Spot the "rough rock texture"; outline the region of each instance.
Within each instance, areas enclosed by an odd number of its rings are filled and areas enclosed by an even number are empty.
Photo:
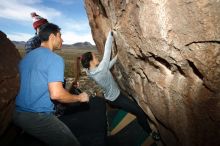
[[[220,0],[115,0],[85,0],[85,5],[91,28],[94,40],[97,46],[99,51],[103,51],[105,39],[109,30],[112,29],[118,33],[114,33],[115,40],[113,47],[119,51],[119,58],[114,70],[114,74],[121,88],[137,100],[140,105],[152,120],[152,128],[158,129],[161,134],[164,145],[171,146],[209,146],[220,145],[220,52]]]
[[[12,112],[14,108],[15,97],[17,93],[19,86],[19,85],[18,64],[20,59],[20,56],[18,51],[12,43],[3,32],[0,31],[0,136],[3,134],[8,125],[11,121],[11,118]]]

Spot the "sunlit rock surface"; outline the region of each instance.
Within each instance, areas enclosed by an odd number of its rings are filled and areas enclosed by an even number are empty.
[[[108,31],[111,29],[115,30],[114,37],[115,38],[113,55],[116,49],[119,53],[118,61],[113,71],[116,79],[122,89],[137,100],[139,104],[149,116],[152,121],[151,127],[159,130],[161,134],[164,144],[168,146],[209,146],[220,145],[220,45],[220,1],[216,0],[150,0],[85,0],[85,5],[94,40],[99,51],[103,53],[104,44]]]

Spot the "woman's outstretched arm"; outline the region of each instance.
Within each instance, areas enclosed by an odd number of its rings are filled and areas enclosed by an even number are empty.
[[[111,54],[111,50],[113,39],[112,33],[111,30],[108,34],[107,39],[105,44],[104,53],[102,60],[99,65],[98,68],[103,69],[109,69],[110,58]]]
[[[109,68],[110,70],[115,63],[116,63],[118,56],[118,54],[116,54],[114,58],[110,61]]]

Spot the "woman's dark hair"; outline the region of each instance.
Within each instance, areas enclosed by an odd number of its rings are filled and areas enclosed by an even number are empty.
[[[77,81],[78,81],[81,74],[81,72],[80,61],[81,57],[77,57],[76,59],[76,63],[75,70],[76,71],[75,74],[75,81],[73,82],[77,83]]]
[[[85,68],[89,68],[90,66],[90,61],[93,59],[92,52],[88,52],[84,53],[81,57],[77,57],[76,59],[75,70],[76,71],[74,75],[75,80],[73,82],[70,89],[70,93],[73,93],[75,91],[77,84],[78,81],[81,74],[81,70],[80,63],[81,61],[82,66]]]
[[[81,57],[81,63],[83,67],[83,68],[87,68],[87,70],[90,66],[90,61],[93,60],[92,52],[88,52],[84,53]]]
[[[41,41],[43,42],[44,41],[48,41],[50,34],[52,34],[52,33],[56,36],[59,31],[60,33],[60,29],[59,26],[56,25],[52,23],[48,23],[44,25],[41,27],[40,26],[39,34],[38,35]]]
[[[81,57],[77,57],[76,60],[75,69],[74,67],[75,71],[74,78],[75,78],[71,86],[69,91],[71,92],[69,93],[76,94],[80,93],[80,92],[77,86],[77,82],[78,82],[81,75],[81,71],[80,62]]]

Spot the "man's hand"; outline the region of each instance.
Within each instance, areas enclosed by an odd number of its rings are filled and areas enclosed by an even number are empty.
[[[110,32],[111,36],[113,36],[113,31],[111,29]]]
[[[89,102],[89,97],[87,93],[83,92],[84,93],[79,94],[80,98],[80,102]]]
[[[75,88],[79,88],[80,85],[79,82],[73,82],[73,84],[72,84]]]

